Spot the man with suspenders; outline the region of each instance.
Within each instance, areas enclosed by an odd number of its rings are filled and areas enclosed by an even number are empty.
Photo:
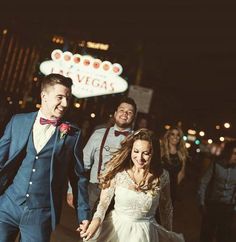
[[[84,166],[86,170],[90,171],[89,194],[89,202],[91,210],[93,210],[94,206],[100,195],[100,190],[98,184],[98,176],[104,171],[105,165],[111,158],[113,154],[120,146],[120,144],[125,138],[132,130],[132,124],[133,124],[136,112],[136,105],[133,99],[126,97],[121,100],[118,105],[114,114],[114,125],[110,127],[97,129],[91,136],[88,141],[84,148],[83,153]]]

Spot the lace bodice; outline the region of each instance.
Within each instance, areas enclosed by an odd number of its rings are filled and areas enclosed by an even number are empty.
[[[172,228],[172,220],[173,210],[171,201],[170,196],[169,181],[169,177],[168,172],[164,170],[164,171],[160,178],[160,187],[155,194],[148,191],[147,192],[143,192],[135,190],[135,184],[126,171],[123,171],[117,174],[116,175],[111,182],[110,187],[102,190],[99,203],[96,211],[93,218],[99,218],[103,221],[106,211],[110,203],[113,196],[115,195],[115,204],[114,208],[118,214],[138,219],[149,218],[155,217],[156,210],[159,204],[161,224],[163,226],[170,231]]]

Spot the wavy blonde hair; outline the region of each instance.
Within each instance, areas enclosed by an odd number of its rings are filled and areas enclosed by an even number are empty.
[[[167,158],[167,162],[170,162],[170,156],[169,137],[171,134],[173,130],[177,130],[179,134],[180,138],[179,144],[178,142],[176,149],[177,147],[177,154],[179,158],[179,160],[183,163],[187,160],[188,156],[188,152],[186,146],[185,147],[185,142],[183,139],[183,132],[181,128],[177,127],[173,126],[175,127],[172,127],[168,130],[166,132],[161,142],[161,157],[165,157]]]
[[[160,149],[160,144],[158,139],[156,139],[153,132],[147,129],[141,129],[127,136],[125,140],[121,142],[121,146],[119,150],[115,153],[111,160],[107,163],[105,171],[99,178],[101,188],[106,188],[110,186],[110,183],[117,173],[125,170],[130,168],[134,165],[131,161],[131,153],[133,145],[136,140],[144,140],[150,142],[152,155],[150,163],[145,172],[146,174],[151,173],[151,177],[143,182],[140,186],[140,190],[146,191],[151,190],[155,190],[159,183],[159,179],[158,179],[162,172],[161,164]]]

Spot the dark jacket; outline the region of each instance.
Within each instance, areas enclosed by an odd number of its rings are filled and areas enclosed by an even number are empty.
[[[226,204],[235,204],[236,192],[236,165],[230,165],[220,159],[219,161],[213,161],[209,166],[205,173],[200,180],[200,184],[198,192],[199,201],[200,205],[204,206],[206,202],[214,202]]]

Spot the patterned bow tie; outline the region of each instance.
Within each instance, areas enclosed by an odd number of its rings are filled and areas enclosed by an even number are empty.
[[[40,123],[41,125],[50,124],[54,126],[58,126],[59,125],[61,121],[58,119],[51,120],[40,117]]]
[[[116,130],[114,131],[115,135],[115,136],[124,135],[125,136],[127,136],[131,133],[128,131],[122,131],[124,132]]]

